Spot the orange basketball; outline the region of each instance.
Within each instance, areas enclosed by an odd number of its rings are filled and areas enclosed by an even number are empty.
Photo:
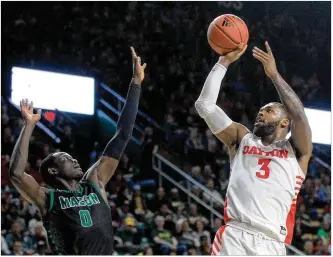
[[[231,14],[226,14],[218,17],[214,19],[212,23],[209,26],[207,33],[208,40],[209,44],[213,50],[219,54],[225,54],[230,52],[236,49],[239,44],[242,43],[246,44],[249,38],[249,34],[247,26],[243,20],[236,16]]]

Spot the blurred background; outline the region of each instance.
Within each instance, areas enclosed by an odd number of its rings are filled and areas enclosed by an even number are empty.
[[[124,102],[132,73],[130,46],[134,46],[137,52],[148,66],[132,141],[130,142],[115,174],[107,186],[108,197],[115,231],[115,255],[210,255],[212,241],[218,228],[223,224],[223,208],[230,170],[227,149],[214,137],[196,111],[194,105],[209,71],[219,58],[208,45],[206,31],[211,21],[220,14],[231,13],[242,18],[248,26],[250,35],[249,48],[262,47],[265,40],[269,41],[281,73],[304,103],[313,133],[314,149],[307,176],[298,197],[296,221],[292,245],[287,248],[289,255],[331,255],[331,40],[331,2],[226,2],[6,2],[2,3],[1,116],[1,253],[7,255],[49,255],[48,244],[40,214],[37,209],[22,198],[10,183],[7,174],[10,156],[23,124],[17,104],[20,98],[27,97],[35,102],[35,107],[44,109],[42,120],[37,125],[31,142],[29,162],[25,170],[42,184],[38,171],[41,160],[51,152],[65,151],[77,158],[83,168],[87,168],[97,160],[107,142],[114,134],[116,122]],[[251,51],[247,51],[240,61],[231,66],[224,80],[218,103],[234,121],[240,122],[252,130],[255,116],[262,105],[270,101],[279,101],[278,96],[272,84],[266,77],[260,63],[251,56]],[[158,244],[159,237],[166,241],[164,248]]]

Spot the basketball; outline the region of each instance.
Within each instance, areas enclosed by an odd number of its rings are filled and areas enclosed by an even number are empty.
[[[234,15],[230,14],[227,14],[216,17],[209,26],[207,33],[208,40],[209,44],[213,50],[219,54],[226,54],[236,49],[239,44],[242,43],[246,44],[249,38],[249,34],[247,26],[244,21],[240,18]]]

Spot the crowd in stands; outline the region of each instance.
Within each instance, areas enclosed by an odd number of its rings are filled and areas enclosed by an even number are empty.
[[[182,97],[182,108],[188,108],[199,91],[209,71],[219,57],[210,49],[206,37],[206,30],[213,18],[227,11],[232,12],[244,19],[248,25],[250,34],[249,49],[256,45],[262,48],[264,40],[269,40],[275,55],[281,72],[293,86],[303,100],[327,100],[330,87],[330,46],[329,42],[330,22],[327,6],[316,3],[306,4],[288,3],[256,4],[244,2],[241,11],[224,7],[221,2],[197,3],[176,3],[132,2],[112,4],[108,3],[51,3],[26,5],[14,4],[8,5],[4,14],[5,27],[3,31],[6,42],[4,52],[19,64],[72,71],[85,74],[92,74],[111,87],[124,94],[131,72],[129,45],[133,45],[142,58],[149,66],[145,80],[146,85],[141,107],[151,111],[151,116],[162,122],[165,114],[177,97]],[[232,68],[226,82],[237,81],[230,87],[247,89],[253,95],[248,100],[233,98],[232,105],[236,106],[243,103],[239,108],[244,109],[249,100],[255,105],[268,100],[264,97],[275,95],[267,84],[261,65],[247,52],[239,63]],[[312,22],[315,17],[317,22]]]
[[[326,7],[315,3],[305,5],[294,3],[248,4],[244,2],[241,10],[227,8],[223,2],[187,3],[134,2],[110,3],[103,2],[89,3],[69,3],[57,2],[25,5],[16,3],[6,6],[3,32],[5,64],[9,66],[15,64],[95,76],[113,89],[125,95],[132,71],[129,46],[133,45],[148,67],[143,89],[140,108],[163,126],[169,148],[189,164],[182,168],[211,191],[218,198],[224,199],[230,170],[227,150],[212,134],[196,112],[194,105],[207,75],[219,57],[209,47],[206,38],[206,29],[213,18],[225,12],[231,12],[243,18],[248,25],[250,34],[249,49],[256,45],[262,48],[264,40],[268,40],[276,57],[279,69],[303,102],[324,102],[328,100],[330,87],[330,19]],[[132,168],[129,158],[125,155],[115,176],[108,186],[110,204],[113,215],[113,226],[117,230],[115,243],[118,254],[176,254],[203,255],[210,254],[211,241],[222,222],[219,218],[211,225],[195,204],[190,206],[180,198],[178,190],[131,182]],[[44,254],[48,247],[39,212],[13,190],[6,176],[10,155],[23,123],[21,119],[8,111],[8,106],[2,105],[1,145],[2,185],[2,254]],[[293,245],[307,254],[328,254],[331,250],[330,206],[331,202],[331,172],[311,159],[308,174],[298,198],[298,206]],[[246,53],[241,61],[231,66],[223,83],[218,103],[232,119],[252,129],[252,123],[259,107],[264,103],[278,100],[276,91],[265,75],[260,63],[253,59],[250,53]],[[42,158],[52,151],[66,150],[75,155],[75,149],[52,144],[41,135],[32,139],[31,154],[26,170],[42,183],[37,171]],[[139,178],[144,179],[151,170],[151,165],[144,161],[141,166]],[[95,146],[91,151],[91,164],[99,156]],[[204,193],[201,198],[209,200]]]

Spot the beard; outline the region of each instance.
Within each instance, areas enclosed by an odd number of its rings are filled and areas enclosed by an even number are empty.
[[[254,127],[253,132],[254,135],[260,137],[260,138],[269,136],[273,134],[276,130],[277,127],[279,123],[279,121],[275,121],[277,122],[266,123]]]

